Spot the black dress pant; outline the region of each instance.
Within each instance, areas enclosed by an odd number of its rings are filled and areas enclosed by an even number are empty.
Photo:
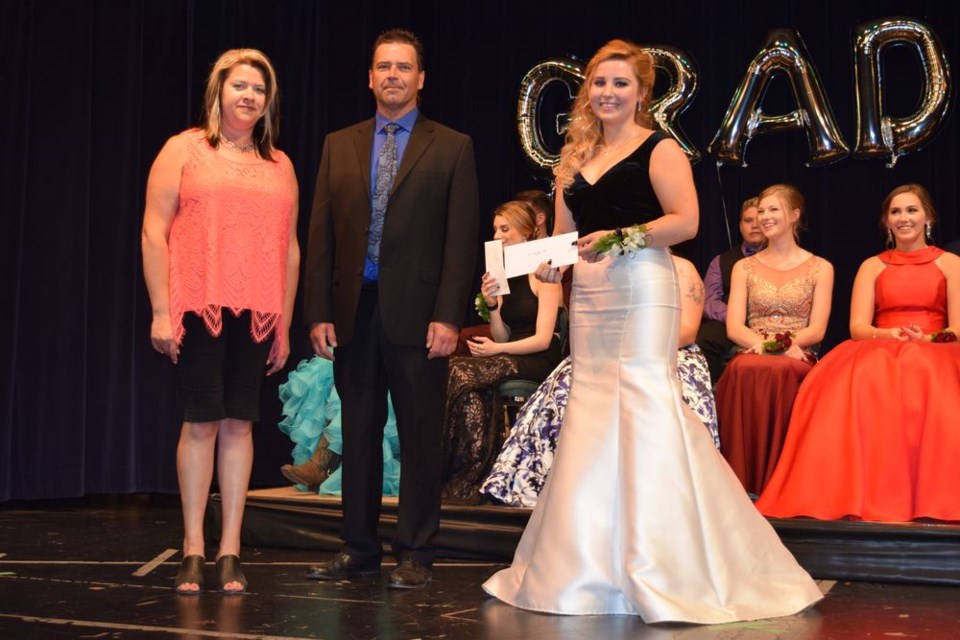
[[[430,565],[435,552],[429,541],[439,528],[442,463],[442,436],[448,368],[448,358],[428,360],[426,347],[389,344],[385,340],[382,315],[376,289],[364,288],[360,296],[353,336],[349,344],[335,349],[334,373],[336,387],[341,400],[343,445],[342,488],[344,551],[365,562],[378,562],[383,550],[377,532],[381,506],[383,459],[382,441],[387,414],[387,392],[392,396],[400,443],[401,463],[398,522],[393,547],[395,556]]]
[[[703,352],[709,368],[712,383],[715,386],[731,357],[735,344],[727,338],[725,323],[719,321],[704,319],[701,323],[697,336],[696,342]]]

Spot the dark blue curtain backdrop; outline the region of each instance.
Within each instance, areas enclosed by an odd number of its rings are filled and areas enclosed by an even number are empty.
[[[394,25],[416,30],[427,47],[423,112],[474,137],[483,205],[486,213],[517,190],[541,185],[520,154],[514,123],[519,79],[538,61],[567,54],[587,59],[606,39],[624,37],[648,44],[667,43],[687,51],[697,61],[702,88],[679,123],[702,151],[717,130],[747,64],[773,27],[797,28],[811,53],[847,143],[853,144],[855,129],[851,30],[858,22],[900,14],[925,20],[939,33],[951,63],[960,65],[960,7],[938,1],[837,3],[824,0],[757,2],[597,0],[593,2],[502,0],[451,2],[424,0],[325,2],[309,0],[5,0],[0,3],[0,73],[3,152],[0,156],[0,301],[0,500],[77,496],[94,492],[176,491],[174,460],[180,417],[172,366],[152,351],[148,339],[150,308],[141,272],[139,238],[145,183],[150,164],[167,137],[198,122],[204,79],[214,58],[224,49],[245,46],[260,48],[271,56],[279,72],[283,112],[280,145],[293,159],[301,184],[300,239],[305,243],[314,179],[324,134],[373,114],[367,79],[371,43],[378,32]],[[804,246],[834,262],[837,275],[827,348],[846,338],[850,286],[860,261],[882,248],[876,224],[880,200],[893,185],[916,180],[929,186],[940,211],[939,242],[960,236],[958,190],[960,130],[952,113],[945,129],[926,149],[905,157],[891,170],[882,161],[844,160],[828,167],[805,168],[806,141],[800,132],[758,138],[747,147],[748,168],[716,165],[709,157],[695,167],[702,217],[700,236],[680,249],[701,266],[727,246],[723,203],[734,220],[739,202],[772,182],[789,181],[801,188],[809,204]],[[257,428],[254,485],[281,484],[277,467],[288,460],[291,445],[278,430],[280,374],[266,384],[263,421]],[[886,94],[892,115],[912,113],[922,87],[914,55],[902,47],[887,56]],[[771,113],[791,109],[786,81],[778,79],[763,106]],[[295,319],[291,367],[307,354],[305,334]]]

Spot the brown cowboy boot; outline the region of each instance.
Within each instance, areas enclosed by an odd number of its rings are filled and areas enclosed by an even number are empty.
[[[281,468],[281,473],[289,481],[295,484],[306,485],[310,491],[317,491],[319,487],[339,465],[341,456],[329,450],[329,443],[325,436],[322,436],[311,459],[304,463],[299,465],[284,464]]]

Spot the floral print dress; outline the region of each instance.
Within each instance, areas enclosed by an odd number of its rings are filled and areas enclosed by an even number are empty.
[[[507,505],[521,507],[534,507],[552,465],[570,389],[571,373],[571,360],[568,356],[556,368],[518,412],[517,419],[490,473],[479,490],[487,496]],[[713,438],[715,446],[719,448],[717,415],[707,362],[700,348],[694,343],[678,350],[678,376],[681,382],[683,400],[706,427]]]

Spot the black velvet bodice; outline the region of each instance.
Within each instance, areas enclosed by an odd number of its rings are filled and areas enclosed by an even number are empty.
[[[661,132],[654,132],[631,154],[610,168],[593,184],[588,183],[579,172],[575,175],[573,183],[564,190],[564,200],[571,211],[578,231],[581,236],[597,231],[646,223],[660,217],[663,213],[649,178],[649,162],[654,146],[670,136]]]

